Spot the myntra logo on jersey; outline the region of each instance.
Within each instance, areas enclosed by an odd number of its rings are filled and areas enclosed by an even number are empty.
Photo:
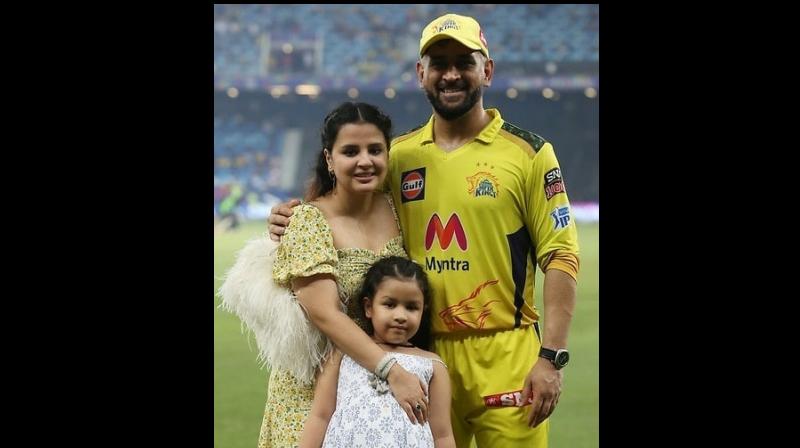
[[[426,251],[430,251],[433,246],[434,241],[438,240],[440,249],[444,251],[448,249],[454,239],[461,251],[466,251],[468,247],[467,237],[460,219],[456,213],[451,214],[444,226],[438,214],[434,213],[428,223],[425,234],[425,245]],[[426,257],[426,269],[430,271],[436,271],[440,273],[444,270],[465,271],[469,271],[469,261],[465,260],[456,259],[452,256],[450,259],[438,260],[434,256]]]
[[[401,176],[400,188],[401,194],[401,199],[402,203],[424,199],[425,187],[425,167],[421,167],[413,170],[403,172]]]

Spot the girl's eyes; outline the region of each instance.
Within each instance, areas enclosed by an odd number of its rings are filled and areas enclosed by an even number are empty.
[[[415,311],[420,309],[419,306],[415,305],[407,305],[406,308],[411,311]],[[391,309],[397,306],[395,303],[384,303],[384,306]]]

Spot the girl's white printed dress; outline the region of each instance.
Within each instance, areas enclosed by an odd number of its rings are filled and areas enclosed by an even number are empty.
[[[345,354],[341,362],[337,392],[336,409],[329,423],[322,448],[434,448],[433,437],[428,423],[421,425],[412,423],[390,391],[384,394],[380,394],[370,386],[368,380],[371,373],[359,365]],[[419,356],[392,352],[400,365],[429,384],[433,374],[432,359]]]

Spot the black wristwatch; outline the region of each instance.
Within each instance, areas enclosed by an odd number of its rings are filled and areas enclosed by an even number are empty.
[[[569,361],[569,353],[567,349],[562,349],[554,350],[542,347],[540,347],[539,357],[544,358],[550,361],[555,367],[558,370],[562,369]]]

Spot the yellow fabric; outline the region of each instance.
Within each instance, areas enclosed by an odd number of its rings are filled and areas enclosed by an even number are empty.
[[[531,325],[539,319],[533,295],[536,263],[543,268],[557,252],[555,267],[567,269],[566,260],[561,254],[569,254],[577,260],[578,250],[577,235],[553,146],[540,137],[506,123],[496,109],[488,109],[492,120],[475,139],[447,153],[435,144],[433,138],[433,117],[421,128],[395,139],[390,148],[389,183],[401,222],[409,255],[426,269],[434,292],[432,304],[432,330],[435,335],[466,332],[507,330]]]
[[[571,276],[575,280],[577,281],[577,276],[579,268],[579,260],[575,254],[558,251],[555,251],[543,267],[544,272],[550,269],[556,269],[564,272]]]
[[[452,423],[457,446],[461,448],[468,448],[474,434],[478,447],[541,448],[547,447],[549,419],[535,428],[528,428],[527,420],[531,405],[513,406],[522,403],[521,392],[525,376],[539,359],[537,354],[541,345],[533,326],[520,329],[490,333],[479,333],[468,335],[450,335],[434,339],[434,350],[448,366],[453,392],[453,399],[451,411]],[[487,398],[493,405],[487,407]],[[513,392],[520,392],[518,399]]]
[[[330,228],[321,211],[313,205],[301,204],[293,209],[294,213],[278,248],[273,269],[274,280],[291,288],[291,279],[323,273],[333,274],[336,280],[341,300],[345,304],[347,313],[364,331],[370,331],[368,321],[361,317],[359,300],[353,298],[361,288],[364,276],[370,265],[380,258],[388,256],[408,256],[403,247],[402,234],[388,241],[378,253],[359,248],[335,249]],[[305,386],[285,372],[270,372],[269,393],[258,444],[259,448],[284,448],[296,446],[302,433],[303,425],[310,409],[313,397],[313,388]],[[386,197],[394,211],[391,198]]]
[[[275,262],[273,266],[273,277],[276,282],[291,289],[291,281],[296,278],[309,277],[313,275],[326,273],[337,276],[338,256],[333,244],[333,238],[327,222],[319,209],[309,204],[300,204],[293,209],[293,215],[277,250]]]
[[[270,372],[268,388],[268,396],[261,427],[258,448],[286,448],[298,446],[305,421],[310,411],[313,400],[313,386],[305,386],[287,372],[274,372]]]
[[[420,56],[423,56],[428,47],[439,40],[448,39],[455,39],[468,48],[475,50],[479,50],[488,58],[489,56],[487,44],[479,24],[474,18],[455,14],[446,14],[435,19],[426,26],[422,31],[420,42]]]

